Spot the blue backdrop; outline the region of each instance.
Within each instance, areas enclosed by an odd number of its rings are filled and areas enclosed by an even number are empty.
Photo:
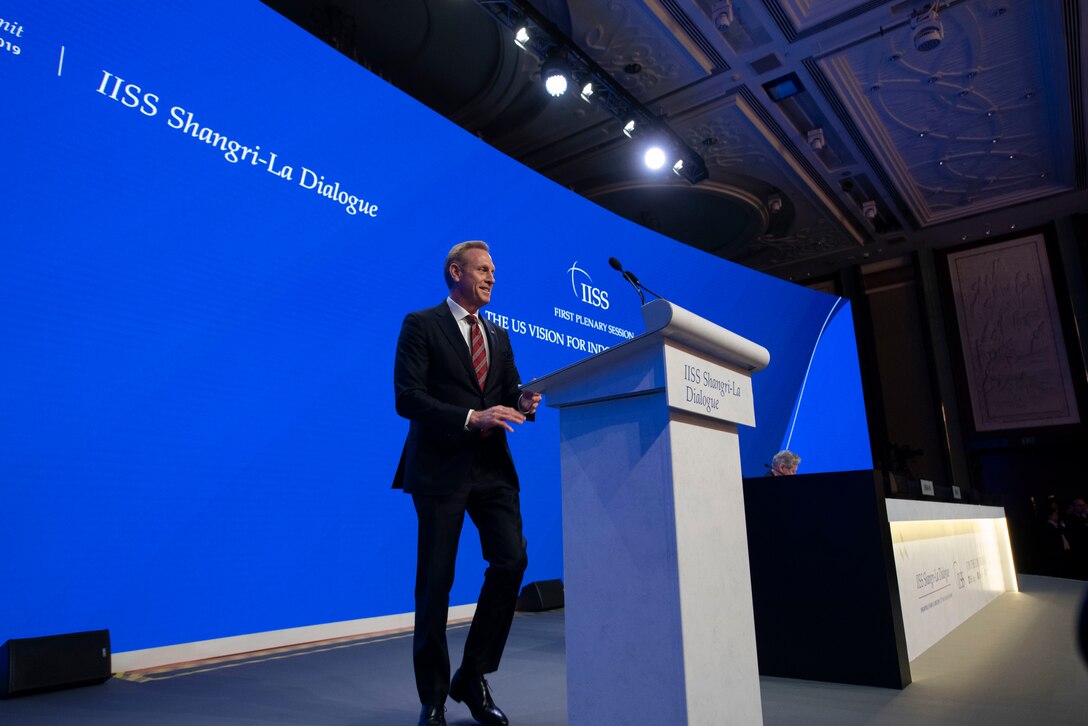
[[[0,484],[6,517],[0,532],[0,640],[110,627],[116,652],[412,610],[415,525],[410,499],[389,488],[407,426],[393,411],[391,368],[403,313],[443,299],[442,260],[452,243],[479,238],[491,243],[498,281],[489,314],[509,328],[523,379],[536,377],[642,331],[637,296],[606,263],[613,254],[671,300],[769,348],[773,363],[753,380],[758,427],[740,433],[746,475],[760,475],[772,454],[789,442],[809,472],[871,467],[850,310],[845,301],[788,284],[706,255],[615,216],[515,163],[393,88],[256,2],[48,2],[8,0],[2,18],[18,26],[0,55],[0,340]],[[511,436],[522,479],[530,564],[526,581],[562,577],[557,416],[549,409]],[[452,602],[474,602],[484,571],[473,529],[467,527]]]

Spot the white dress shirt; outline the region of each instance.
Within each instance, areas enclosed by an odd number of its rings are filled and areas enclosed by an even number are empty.
[[[466,318],[470,313],[450,298],[448,296],[446,301],[457,323],[471,355],[470,331],[471,327]],[[490,369],[490,353],[488,337],[483,328],[483,319],[478,311],[476,315],[478,323],[481,327],[481,335],[483,339],[484,346]]]

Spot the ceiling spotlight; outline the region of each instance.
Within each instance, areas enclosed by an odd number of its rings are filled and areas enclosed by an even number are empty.
[[[678,176],[682,174],[684,167],[684,163],[682,159],[680,159],[673,165],[672,170]]]
[[[818,153],[824,149],[826,145],[824,133],[822,128],[814,128],[807,133],[807,141],[810,147],[813,151]]]
[[[520,26],[515,33],[514,41],[517,46],[523,50],[527,50],[527,45],[530,40],[530,36],[526,26]]]
[[[567,91],[568,81],[562,73],[554,72],[545,78],[545,87],[550,96],[557,97],[561,96]]]
[[[877,216],[878,210],[875,201],[870,200],[863,202],[861,208],[862,212],[865,217],[870,220],[874,220]]]
[[[782,210],[783,202],[779,195],[775,194],[767,198],[767,207],[772,214],[776,214]]]
[[[648,148],[644,155],[644,162],[649,169],[653,170],[659,170],[665,165],[667,158],[663,149],[659,146],[653,146]]]
[[[553,54],[543,63],[541,73],[547,92],[554,97],[558,97],[564,94],[568,88],[570,72],[569,67],[564,59],[559,54]]]
[[[580,95],[581,99],[587,102],[591,102],[591,98],[595,91],[592,82],[587,82],[581,90]]]
[[[925,52],[935,49],[942,42],[944,34],[943,26],[939,18],[938,2],[932,2],[926,9],[912,15],[910,23],[914,45],[918,51]]]
[[[636,122],[632,119],[627,122],[623,128],[623,132],[629,139],[633,136],[636,124]]]

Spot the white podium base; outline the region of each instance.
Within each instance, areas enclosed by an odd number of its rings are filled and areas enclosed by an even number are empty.
[[[633,724],[760,725],[762,720],[738,441],[735,426],[669,410],[663,391],[560,408],[563,492],[568,708],[570,726],[629,726]]]

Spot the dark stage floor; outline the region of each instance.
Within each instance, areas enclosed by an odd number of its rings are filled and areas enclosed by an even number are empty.
[[[769,726],[874,724],[944,726],[1088,723],[1088,670],[1076,651],[1074,625],[1085,582],[1023,575],[1020,593],[1003,595],[912,663],[913,683],[903,691],[775,678],[761,678],[764,723]],[[415,723],[418,713],[410,665],[410,634],[398,634],[365,640],[324,644],[290,652],[257,655],[241,661],[200,664],[188,669],[146,675],[143,681],[115,678],[103,685],[0,701],[0,724],[57,726],[97,724],[171,726],[269,724],[384,726]],[[562,610],[517,616],[501,671],[490,678],[496,698],[516,726],[559,726],[567,722]],[[474,724],[464,706],[450,702],[447,716],[451,726]],[[467,628],[459,625],[450,629],[451,653],[460,654]],[[642,726],[637,714],[625,713],[619,703],[617,725]]]

